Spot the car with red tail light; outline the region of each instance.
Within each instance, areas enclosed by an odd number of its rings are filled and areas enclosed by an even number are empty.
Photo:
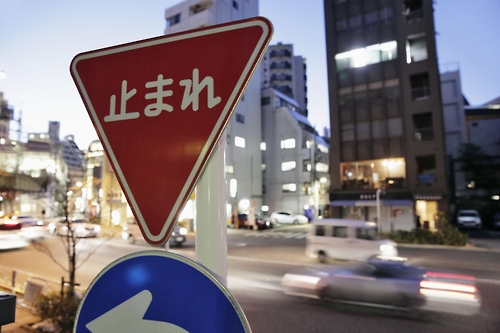
[[[281,282],[282,287],[285,294],[315,298],[335,302],[402,310],[436,312],[468,316],[478,314],[481,307],[481,296],[475,284],[474,276],[439,270],[430,270],[409,263],[406,258],[399,257],[375,256],[366,261],[339,266],[319,266],[296,269],[284,275]]]

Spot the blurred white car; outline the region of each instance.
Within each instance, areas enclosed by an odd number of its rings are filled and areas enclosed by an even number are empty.
[[[69,225],[71,229],[74,233],[75,237],[79,238],[96,237],[98,236],[101,230],[100,226],[94,223],[89,222],[87,219],[79,218],[69,220]],[[49,224],[49,228],[50,232],[56,234],[60,236],[67,236],[69,228],[67,220],[63,219],[56,223]]]
[[[275,223],[286,224],[302,224],[307,223],[309,222],[308,218],[304,215],[300,214],[296,214],[290,211],[276,211],[271,214],[270,219],[272,223],[277,224]]]
[[[0,250],[4,250],[17,249],[25,247],[29,245],[28,241],[26,239],[15,232],[5,231],[0,231]]]
[[[281,282],[284,294],[322,299],[328,301],[394,309],[416,310],[472,316],[478,314],[481,308],[481,295],[475,284],[476,280],[474,276],[442,270],[429,269],[408,263],[406,258],[400,257],[387,257],[375,256],[364,262],[358,262],[354,264],[297,268],[284,275]]]

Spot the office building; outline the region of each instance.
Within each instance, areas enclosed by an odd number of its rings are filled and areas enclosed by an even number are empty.
[[[433,229],[437,212],[448,212],[448,179],[446,173],[446,156],[440,81],[437,58],[432,0],[324,0],[324,4],[331,128],[330,166],[331,184],[330,196],[331,212],[332,216],[368,220],[378,220],[381,231],[414,229],[419,219],[424,227]]]

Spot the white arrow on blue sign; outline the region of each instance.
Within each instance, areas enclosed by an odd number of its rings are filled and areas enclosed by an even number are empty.
[[[185,257],[166,251],[151,250],[132,253],[117,260],[106,267],[94,280],[86,292],[79,306],[74,329],[75,333],[114,333],[135,332],[154,333],[158,332],[183,333],[194,333],[198,332],[209,333],[247,333],[251,332],[248,322],[241,308],[229,291],[207,268]]]

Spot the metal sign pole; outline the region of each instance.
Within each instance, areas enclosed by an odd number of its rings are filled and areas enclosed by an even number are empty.
[[[226,135],[224,131],[212,156],[199,180],[196,190],[196,238],[195,242],[196,246],[196,260],[216,274],[221,282],[227,286],[227,232],[226,191],[225,154],[226,142]]]

